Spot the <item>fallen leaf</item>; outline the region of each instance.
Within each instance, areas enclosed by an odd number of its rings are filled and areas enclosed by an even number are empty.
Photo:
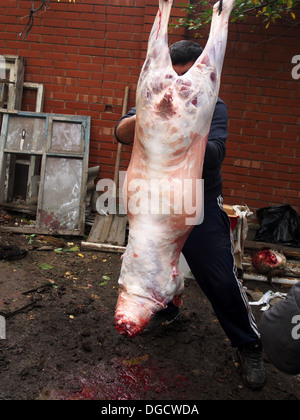
[[[127,365],[128,366],[134,366],[142,364],[144,362],[148,361],[150,355],[146,354],[145,355],[138,357],[126,360],[123,360],[123,364]]]
[[[67,252],[78,252],[80,250],[79,247],[80,246],[75,246],[69,249],[64,250]]]
[[[101,283],[100,282],[99,286],[103,286],[109,283],[107,282],[109,281],[105,281]]]
[[[49,270],[54,268],[54,267],[47,263],[42,263],[39,265],[39,269],[40,268],[44,270]]]

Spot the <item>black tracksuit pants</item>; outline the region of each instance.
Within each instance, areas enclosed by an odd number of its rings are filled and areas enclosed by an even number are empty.
[[[203,223],[195,227],[191,233],[183,249],[183,253],[195,278],[211,303],[218,318],[220,323],[231,342],[233,347],[240,347],[244,345],[258,340],[260,336],[258,332],[256,323],[249,305],[247,297],[240,282],[237,277],[233,254],[230,227],[230,221],[222,206],[223,200],[221,196],[204,204],[204,219]]]

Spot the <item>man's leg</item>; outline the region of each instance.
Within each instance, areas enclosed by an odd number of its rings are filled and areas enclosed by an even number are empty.
[[[254,341],[256,341],[260,338],[256,324],[249,305],[247,297],[240,282],[237,278],[232,249],[230,230],[230,222],[228,216],[219,206],[217,200],[208,203],[205,207],[204,220],[202,224],[194,228],[187,241],[184,247],[183,252],[192,272],[199,284],[211,303],[225,332],[231,341],[234,347],[239,347]]]
[[[193,274],[204,292],[210,301],[218,318],[220,323],[231,342],[233,347],[238,347],[241,354],[242,349],[259,345],[258,351],[260,359],[258,370],[263,370],[263,362],[261,357],[260,338],[256,323],[249,305],[248,300],[241,283],[237,277],[232,248],[230,229],[230,221],[227,215],[222,208],[222,198],[217,199],[205,204],[204,222],[200,225],[195,227],[191,233],[184,247],[183,252]],[[262,375],[253,375],[262,378],[264,372],[261,372]],[[249,378],[249,383],[253,380]],[[252,381],[256,382],[256,378]],[[257,378],[257,382],[261,381]]]

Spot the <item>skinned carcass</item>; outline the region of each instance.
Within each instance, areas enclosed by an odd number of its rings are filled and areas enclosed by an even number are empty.
[[[184,287],[184,278],[178,267],[181,250],[193,226],[201,222],[202,206],[202,171],[206,145],[212,118],[218,96],[221,72],[226,48],[229,16],[236,0],[224,0],[222,14],[217,3],[214,7],[213,16],[209,38],[204,51],[189,71],[182,76],[178,76],[172,67],[168,44],[167,30],[173,0],[159,0],[159,8],[149,40],[146,59],[140,75],[136,98],[136,125],[134,145],[124,190],[130,227],[128,246],[124,255],[119,282],[119,296],[115,315],[116,327],[120,333],[133,337],[142,332],[154,314],[163,309],[172,301],[179,306]]]

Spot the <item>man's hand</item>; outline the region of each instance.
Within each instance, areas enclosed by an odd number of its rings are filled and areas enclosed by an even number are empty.
[[[122,120],[118,126],[116,132],[117,137],[121,143],[126,144],[131,144],[134,142],[134,138],[136,121],[136,115],[129,117]]]

